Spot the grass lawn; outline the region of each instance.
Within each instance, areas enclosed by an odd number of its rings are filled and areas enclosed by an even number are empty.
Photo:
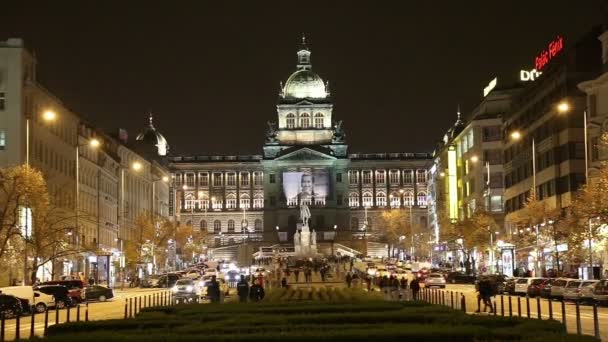
[[[530,341],[595,341],[592,337],[581,337],[566,334],[562,325],[557,322],[512,317],[482,316],[473,316],[445,307],[418,302],[401,303],[383,301],[374,295],[357,290],[347,289],[336,290],[332,289],[277,290],[269,292],[264,302],[241,304],[237,303],[185,305],[145,309],[134,319],[68,323],[49,327],[47,340],[60,342],[83,341],[143,341],[147,342],[168,341],[350,341],[489,341],[525,340]]]

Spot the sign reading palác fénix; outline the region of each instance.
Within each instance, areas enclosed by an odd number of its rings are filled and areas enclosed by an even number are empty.
[[[538,72],[547,64],[557,55],[563,50],[564,46],[564,38],[558,35],[556,39],[550,42],[547,48],[543,50],[540,54],[536,56],[535,61],[535,68]]]

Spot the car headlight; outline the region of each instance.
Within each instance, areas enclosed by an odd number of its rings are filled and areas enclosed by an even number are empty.
[[[189,287],[188,285],[186,289],[187,291],[188,292],[192,292],[193,290],[193,286],[189,285]]]
[[[178,290],[177,286],[174,286],[174,288],[173,286],[171,290],[173,290],[171,291],[175,293],[179,291]]]

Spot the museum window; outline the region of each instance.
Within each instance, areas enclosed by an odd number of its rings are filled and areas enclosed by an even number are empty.
[[[310,115],[306,113],[300,115],[300,128],[306,129],[310,127]]]
[[[195,201],[192,195],[187,195],[185,198],[185,208],[186,210],[190,210],[194,209],[194,203]]]
[[[403,198],[404,206],[410,207],[414,205],[414,196],[412,192],[408,191],[406,191],[405,193],[404,191]]]
[[[385,171],[383,170],[377,170],[376,173],[376,183],[379,184],[385,184]]]
[[[234,173],[227,173],[227,186],[236,186],[236,174]]]
[[[417,183],[426,183],[427,179],[427,174],[426,170],[422,170],[418,169],[420,170],[416,170],[416,179]]]
[[[370,170],[366,170],[362,171],[362,183],[366,185],[368,185],[372,183],[371,172]]]
[[[236,209],[236,205],[237,201],[236,200],[236,196],[233,194],[229,195],[228,195],[226,199],[226,208],[229,209]]]
[[[350,193],[349,196],[349,207],[359,207],[359,197],[358,193]]]
[[[263,229],[262,220],[258,219],[256,219],[254,223],[254,228],[256,232],[260,232],[264,230]]]
[[[383,192],[378,192],[376,195],[376,205],[379,207],[385,207],[387,202],[386,194]]]
[[[213,228],[214,232],[215,233],[217,234],[221,232],[221,221],[217,220],[215,220],[213,224]]]
[[[250,198],[248,194],[242,194],[240,198],[240,208],[243,209],[249,209],[250,207]]]
[[[6,100],[5,94],[4,92],[0,92],[0,110],[5,110],[5,106]]]
[[[397,170],[390,170],[389,173],[389,180],[390,184],[394,185],[398,185],[399,183],[399,171]]]
[[[222,173],[213,173],[213,186],[218,187],[222,186],[223,183],[222,178]]]
[[[364,207],[368,208],[373,206],[373,197],[371,193],[367,192],[366,192],[364,193],[363,194],[363,207]]]
[[[227,229],[228,233],[234,233],[235,231],[235,224],[234,220],[230,219],[229,219],[227,223]]]
[[[205,198],[201,200],[200,199],[200,203],[201,209],[207,210],[208,208],[209,210],[209,200]]]
[[[404,180],[404,184],[413,184],[413,170],[404,170],[403,173]]]
[[[244,172],[240,173],[240,178],[241,186],[244,187],[248,187],[250,183],[249,178],[249,173],[247,172]]]
[[[314,124],[315,128],[321,129],[319,128],[324,128],[324,117],[322,113],[316,113],[314,119]]]
[[[286,125],[288,129],[292,129],[295,128],[295,115],[291,113],[289,113],[286,117]]]
[[[359,229],[359,219],[356,217],[351,217],[350,224],[350,230],[353,231],[358,231]]]
[[[418,206],[426,206],[427,204],[427,196],[426,192],[420,191],[422,192],[418,192],[417,197],[417,202]]]
[[[207,223],[207,221],[205,220],[201,220],[200,223],[200,228],[201,232],[206,232],[208,228]]]
[[[255,171],[257,172],[254,172],[254,185],[257,186],[261,186],[263,183],[263,173],[259,171]]]
[[[352,185],[357,185],[358,183],[358,176],[357,171],[353,170],[349,171],[348,172],[349,184]]]
[[[260,195],[256,195],[253,200],[253,208],[256,209],[262,209],[264,206],[264,200],[262,196]]]
[[[337,183],[341,183],[342,181],[342,173],[336,173],[336,181]]]
[[[4,129],[0,129],[0,150],[4,150],[6,147],[6,131]]]
[[[338,194],[336,199],[337,203],[338,206],[342,206],[343,204],[343,196],[342,194]]]
[[[222,209],[223,205],[222,200],[221,198],[213,197],[212,200],[212,205],[213,209],[218,209],[216,210]]]
[[[206,187],[210,186],[209,185],[209,174],[205,172],[206,173],[199,173],[199,186]]]
[[[391,208],[399,208],[400,206],[400,197],[398,193],[392,193],[390,196],[390,204]]]
[[[273,184],[276,183],[276,175],[274,174],[269,174],[269,183]]]
[[[186,176],[186,184],[188,188],[193,188],[195,185],[195,174],[193,173],[187,173]]]

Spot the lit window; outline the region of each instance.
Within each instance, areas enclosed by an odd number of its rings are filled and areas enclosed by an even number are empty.
[[[357,185],[358,183],[358,176],[357,171],[351,170],[353,171],[348,171],[349,184],[353,185]]]
[[[376,173],[376,183],[379,184],[384,184],[385,182],[385,171],[383,170],[377,170]]]
[[[389,173],[389,180],[390,184],[399,184],[399,171],[397,170],[390,170]]]
[[[324,126],[324,117],[322,113],[316,113],[314,119],[314,124],[315,128],[323,128]]]
[[[359,197],[358,193],[350,193],[349,196],[349,207],[359,207]]]
[[[214,173],[213,176],[213,186],[222,186],[223,182],[222,179],[222,173]]]
[[[245,209],[249,209],[250,207],[250,199],[248,194],[242,194],[240,198],[240,208]]]
[[[227,186],[236,186],[236,174],[234,173],[228,173],[227,176]]]
[[[232,195],[228,195],[226,199],[226,208],[229,209],[235,209],[236,207],[236,199],[235,195],[231,194]]]
[[[366,171],[362,171],[362,183],[365,184],[370,184],[372,183],[371,178],[371,171],[367,170]]]
[[[240,174],[241,186],[246,187],[248,187],[250,183],[249,180],[249,173],[247,172],[243,172]]]
[[[257,186],[261,186],[263,183],[263,173],[259,171],[255,172],[254,173],[254,185]]]
[[[373,205],[373,197],[371,193],[367,192],[365,193],[363,193],[363,206],[366,207],[372,207]]]
[[[426,181],[426,170],[416,170],[416,179],[417,183],[425,183]]]
[[[0,150],[4,150],[6,147],[6,134],[5,130],[1,129],[0,130]]]
[[[234,233],[235,231],[235,224],[234,220],[230,219],[229,219],[227,223],[227,229],[229,233]]]
[[[412,192],[407,191],[407,192],[404,193],[403,198],[404,206],[413,206],[414,204],[414,196]]]
[[[212,205],[213,209],[222,209],[223,205],[222,200],[221,198],[213,198],[212,201]]]
[[[214,233],[216,233],[216,234],[221,232],[221,221],[217,220],[215,220],[213,226]]]
[[[256,209],[260,209],[264,207],[264,201],[263,196],[259,195],[256,195],[253,200],[253,208]]]
[[[310,115],[306,113],[300,115],[300,127],[306,129],[310,127]]]
[[[404,184],[412,184],[413,182],[413,170],[404,170],[403,172],[404,180]]]
[[[400,206],[400,198],[398,193],[392,193],[390,197],[390,204],[391,208],[399,208]]]
[[[187,173],[186,176],[186,185],[190,188],[194,187],[195,185],[195,174],[193,173]]]
[[[417,197],[418,206],[426,206],[427,204],[427,196],[426,192],[418,192]]]
[[[383,192],[378,192],[376,196],[376,203],[378,207],[385,207],[386,205],[386,194]]]
[[[207,173],[199,173],[199,186],[207,187],[209,184],[209,174]]]
[[[289,113],[286,117],[286,125],[288,129],[296,128],[295,127],[295,115],[291,113]]]
[[[192,195],[187,195],[185,198],[185,209],[189,210],[194,209],[194,205],[195,201]]]

